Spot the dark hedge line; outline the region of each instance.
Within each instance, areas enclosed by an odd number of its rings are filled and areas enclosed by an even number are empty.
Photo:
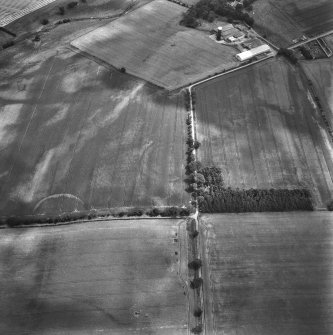
[[[91,220],[99,218],[118,217],[139,217],[145,215],[151,217],[184,217],[189,216],[191,211],[189,208],[177,207],[155,207],[147,209],[137,208],[131,208],[119,211],[113,210],[96,210],[75,212],[65,213],[53,216],[49,215],[37,215],[17,217],[10,217],[2,218],[0,224],[12,227],[27,225],[27,226],[37,224],[52,224],[68,222],[73,222],[81,220]]]

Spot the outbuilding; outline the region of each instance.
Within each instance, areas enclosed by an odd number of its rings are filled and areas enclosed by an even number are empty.
[[[239,61],[243,62],[244,61],[249,60],[258,55],[271,52],[271,51],[270,47],[266,44],[254,48],[246,51],[245,51],[236,55],[236,57]]]

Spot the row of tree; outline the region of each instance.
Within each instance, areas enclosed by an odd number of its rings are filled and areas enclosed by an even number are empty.
[[[89,220],[108,217],[139,217],[145,215],[152,217],[162,216],[163,217],[180,217],[178,216],[186,217],[191,213],[189,208],[178,207],[172,206],[174,207],[155,207],[146,209],[142,208],[129,208],[121,210],[96,210],[96,209],[85,211],[64,213],[57,215],[36,215],[17,217],[9,217],[1,219],[0,224],[12,227],[25,225],[44,224],[53,224],[65,222],[70,222],[84,220]]]

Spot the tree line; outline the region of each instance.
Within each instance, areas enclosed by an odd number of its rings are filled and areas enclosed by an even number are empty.
[[[250,26],[254,26],[254,19],[247,13],[243,12],[243,9],[251,9],[254,0],[250,0],[244,1],[243,5],[239,4],[234,8],[229,5],[227,0],[201,0],[189,8],[188,11],[183,14],[183,17],[180,23],[188,27],[195,28],[199,25],[199,19],[203,19],[208,21],[213,22],[217,15],[222,16],[227,18],[229,22],[233,22],[233,20],[238,20],[244,22]]]

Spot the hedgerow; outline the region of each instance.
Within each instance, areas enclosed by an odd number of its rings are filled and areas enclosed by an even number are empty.
[[[191,210],[190,208],[178,207],[172,206],[174,207],[155,207],[146,209],[140,208],[128,208],[119,210],[115,209],[105,210],[95,210],[63,213],[58,215],[36,215],[17,217],[19,216],[6,217],[2,218],[0,222],[1,225],[6,225],[10,227],[25,226],[40,224],[53,224],[86,220],[100,219],[110,217],[139,217],[145,215],[151,217],[186,217],[190,215]]]

